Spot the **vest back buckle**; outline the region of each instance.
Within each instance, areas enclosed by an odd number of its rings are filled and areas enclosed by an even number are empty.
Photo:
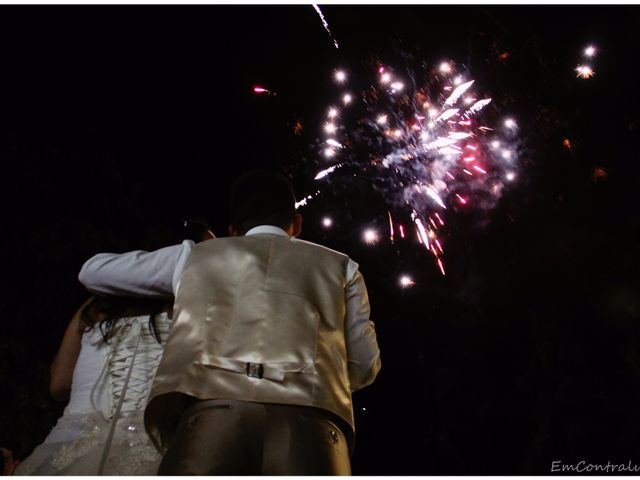
[[[246,375],[249,377],[255,378],[259,378],[259,379],[263,378],[264,369],[263,364],[255,363],[246,363]]]

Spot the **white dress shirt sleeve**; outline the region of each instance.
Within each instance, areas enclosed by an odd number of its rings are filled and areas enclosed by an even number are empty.
[[[182,244],[164,248],[152,252],[136,251],[120,254],[104,253],[96,255],[85,262],[79,274],[79,280],[88,290],[94,293],[108,295],[159,298],[173,297],[184,266],[195,243],[190,240],[185,240]]]
[[[345,329],[348,359],[348,371],[352,392],[365,387],[374,381],[381,367],[380,354],[377,342],[374,324],[370,319],[370,308],[366,286],[362,275],[358,270],[358,264],[350,259],[347,269],[346,304],[346,324]]]

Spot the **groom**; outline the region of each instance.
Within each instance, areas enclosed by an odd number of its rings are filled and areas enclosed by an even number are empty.
[[[293,191],[287,178],[273,171],[255,171],[240,177],[232,187],[230,237],[210,240],[194,246],[191,242],[149,253],[99,254],[85,263],[79,277],[88,289],[96,293],[153,296],[175,295],[174,322],[155,381],[145,416],[147,430],[157,447],[165,454],[158,473],[170,475],[223,475],[227,474],[312,475],[350,474],[349,451],[355,433],[351,393],[372,383],[381,367],[374,326],[369,319],[369,306],[366,288],[357,264],[341,253],[295,238],[301,231],[302,217],[295,213]]]

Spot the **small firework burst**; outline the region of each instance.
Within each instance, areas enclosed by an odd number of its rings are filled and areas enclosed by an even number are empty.
[[[336,132],[337,128],[335,124],[331,122],[329,122],[325,124],[324,129],[327,134],[333,134]]]
[[[454,70],[453,69],[450,63],[445,61],[440,64],[439,69],[440,72],[446,74],[450,73]]]
[[[578,78],[587,79],[593,77],[595,74],[594,70],[589,66],[587,65],[578,65],[575,69],[576,73],[577,73],[576,77]]]
[[[379,240],[379,236],[377,231],[373,229],[366,229],[363,233],[363,240],[368,244],[374,244],[378,242]]]
[[[408,275],[402,275],[399,279],[399,283],[402,288],[407,288],[415,285],[415,281]]]
[[[602,167],[597,166],[592,169],[592,176],[594,183],[595,183],[607,180],[608,176],[607,171]]]
[[[504,126],[509,129],[513,129],[517,128],[517,125],[514,119],[510,118],[507,118],[504,122]]]
[[[276,95],[273,93],[269,90],[261,86],[257,85],[253,87],[253,90],[254,94],[259,95]]]

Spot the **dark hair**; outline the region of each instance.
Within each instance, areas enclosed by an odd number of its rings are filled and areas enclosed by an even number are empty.
[[[85,306],[80,313],[80,317],[85,326],[85,331],[92,330],[97,325],[102,335],[104,341],[108,343],[117,330],[115,327],[118,320],[129,317],[149,315],[149,327],[159,344],[161,341],[156,324],[156,318],[160,313],[168,311],[172,305],[165,300],[150,299],[144,298],[116,297],[115,296],[101,297],[96,296],[88,303]]]
[[[233,184],[231,188],[231,215],[232,223],[240,235],[244,235],[248,230],[259,225],[273,225],[284,229],[293,223],[295,215],[295,195],[291,184],[287,177],[277,171],[267,170],[256,170],[240,176]]]

